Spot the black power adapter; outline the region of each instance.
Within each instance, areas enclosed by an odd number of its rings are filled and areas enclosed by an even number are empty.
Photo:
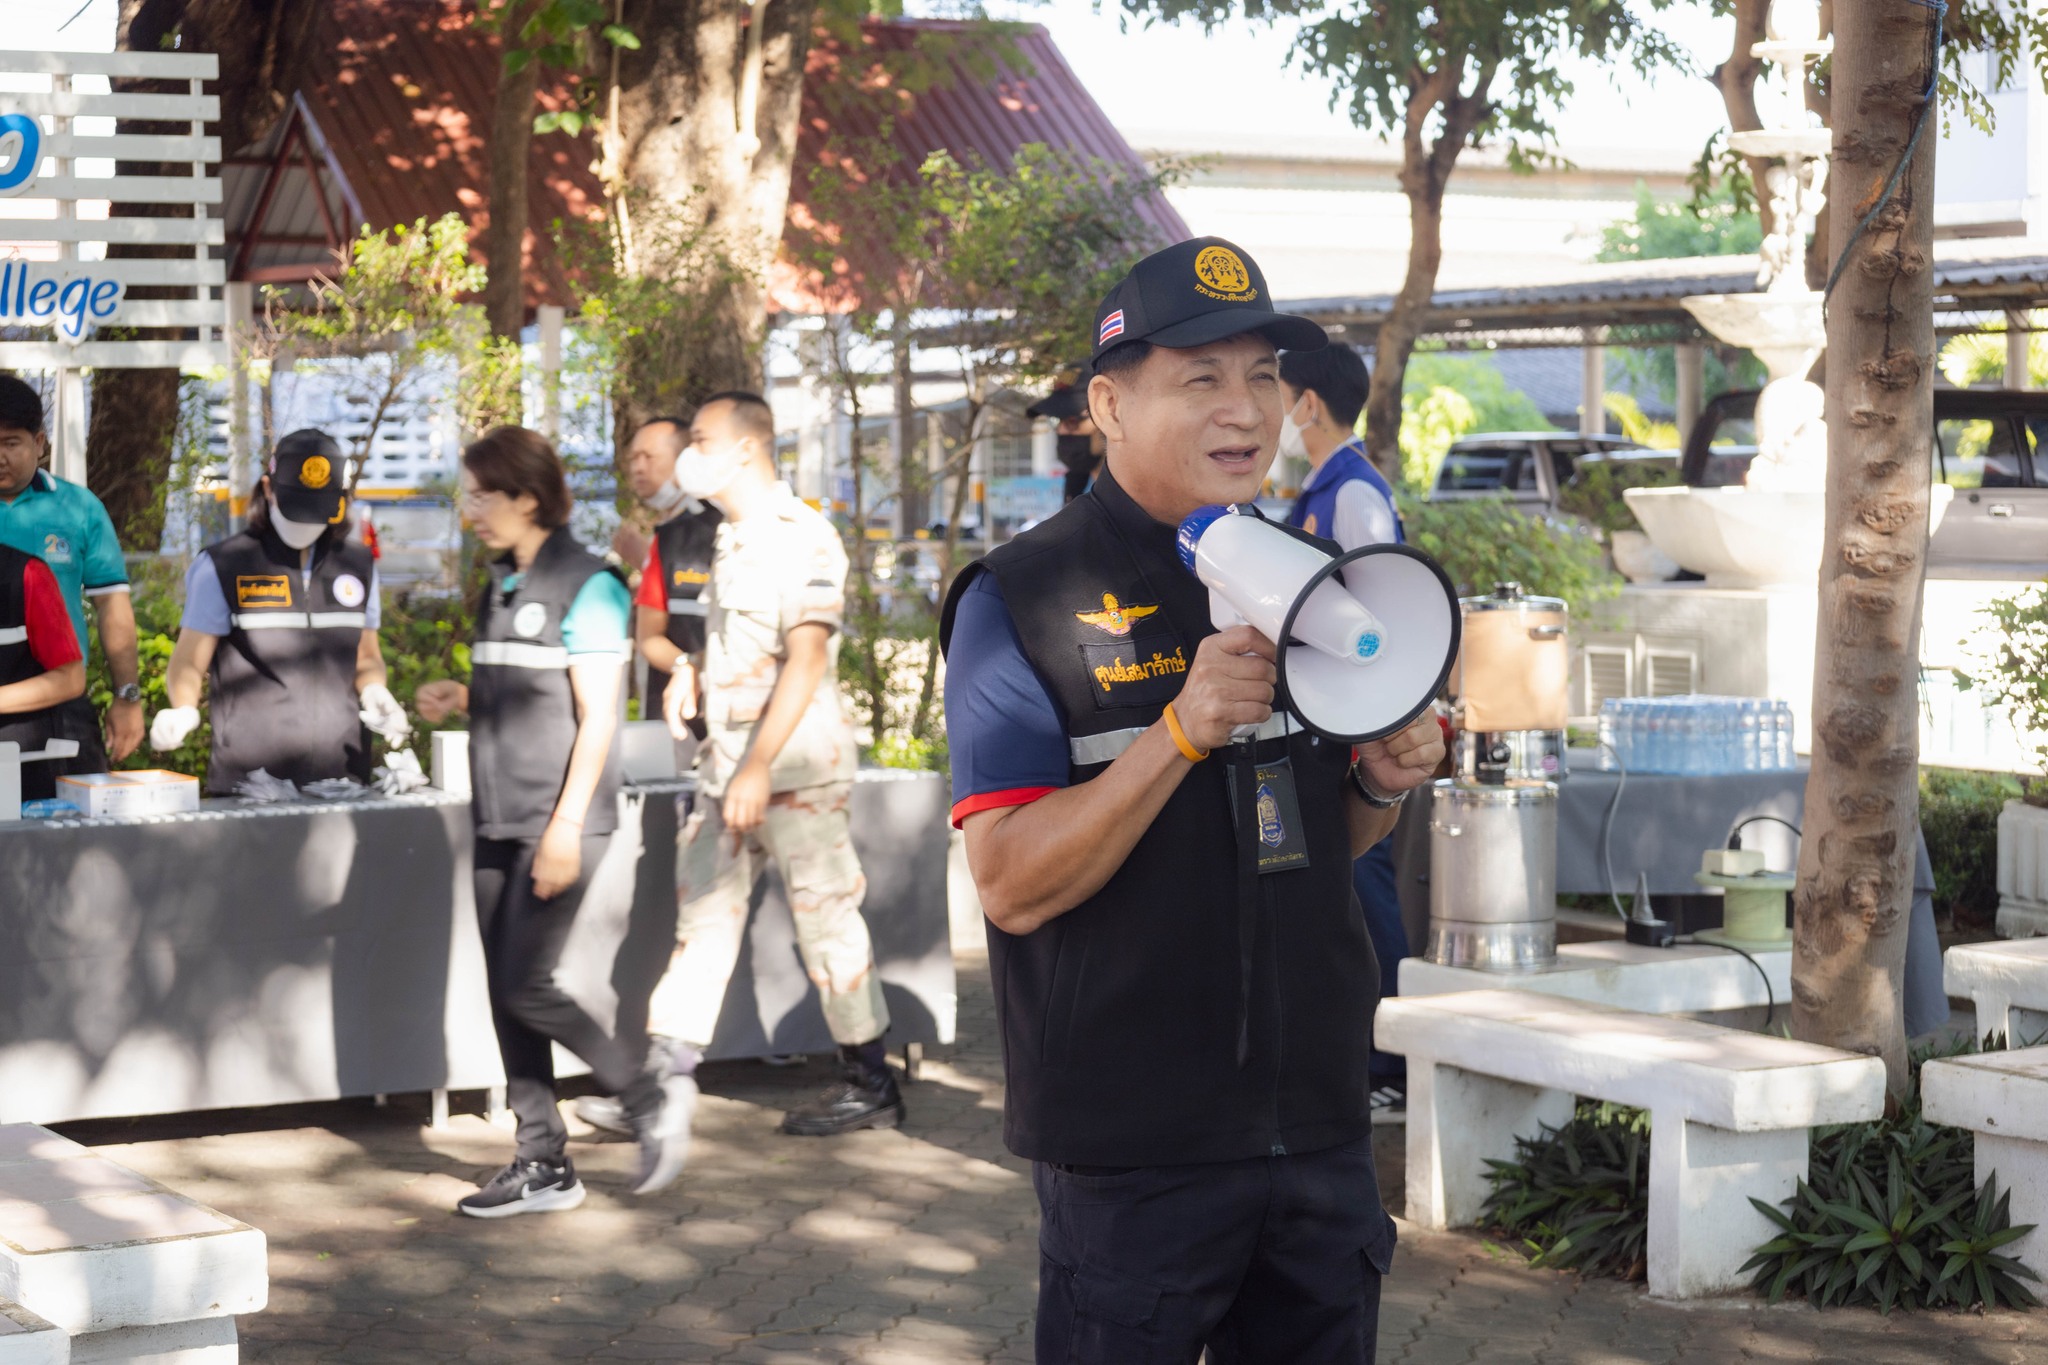
[[[1657,948],[1668,948],[1673,946],[1676,936],[1675,926],[1670,922],[1656,917],[1652,909],[1646,871],[1639,871],[1631,912],[1625,926],[1625,940],[1632,944]]]

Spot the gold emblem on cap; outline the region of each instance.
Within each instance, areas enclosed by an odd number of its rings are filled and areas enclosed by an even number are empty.
[[[1210,245],[1199,252],[1194,263],[1198,291],[1212,297],[1232,302],[1247,302],[1256,297],[1256,291],[1252,289],[1250,273],[1241,258],[1230,248]]]
[[[324,489],[330,481],[332,472],[330,462],[326,457],[316,455],[307,458],[302,467],[300,481],[303,487],[314,490]]]

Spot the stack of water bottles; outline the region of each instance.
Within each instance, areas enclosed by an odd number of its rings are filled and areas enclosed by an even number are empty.
[[[1794,720],[1790,703],[1768,699],[1685,695],[1681,696],[1609,698],[1603,703],[1599,720],[1600,766],[1603,770],[1699,776],[1795,769]]]

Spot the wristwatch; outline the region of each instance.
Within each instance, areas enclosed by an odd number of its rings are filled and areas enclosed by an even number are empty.
[[[139,703],[141,699],[141,691],[139,685],[133,682],[119,686],[115,689],[113,695],[115,700],[127,703]]]
[[[1364,772],[1355,754],[1348,770],[1352,784],[1362,799],[1372,808],[1387,809],[1400,805],[1406,799],[1406,793],[1389,796],[1378,792]]]

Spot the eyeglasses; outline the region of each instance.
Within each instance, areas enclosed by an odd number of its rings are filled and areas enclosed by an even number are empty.
[[[460,505],[466,510],[483,508],[489,505],[490,500],[504,496],[497,490],[486,489],[464,490],[460,495]]]

